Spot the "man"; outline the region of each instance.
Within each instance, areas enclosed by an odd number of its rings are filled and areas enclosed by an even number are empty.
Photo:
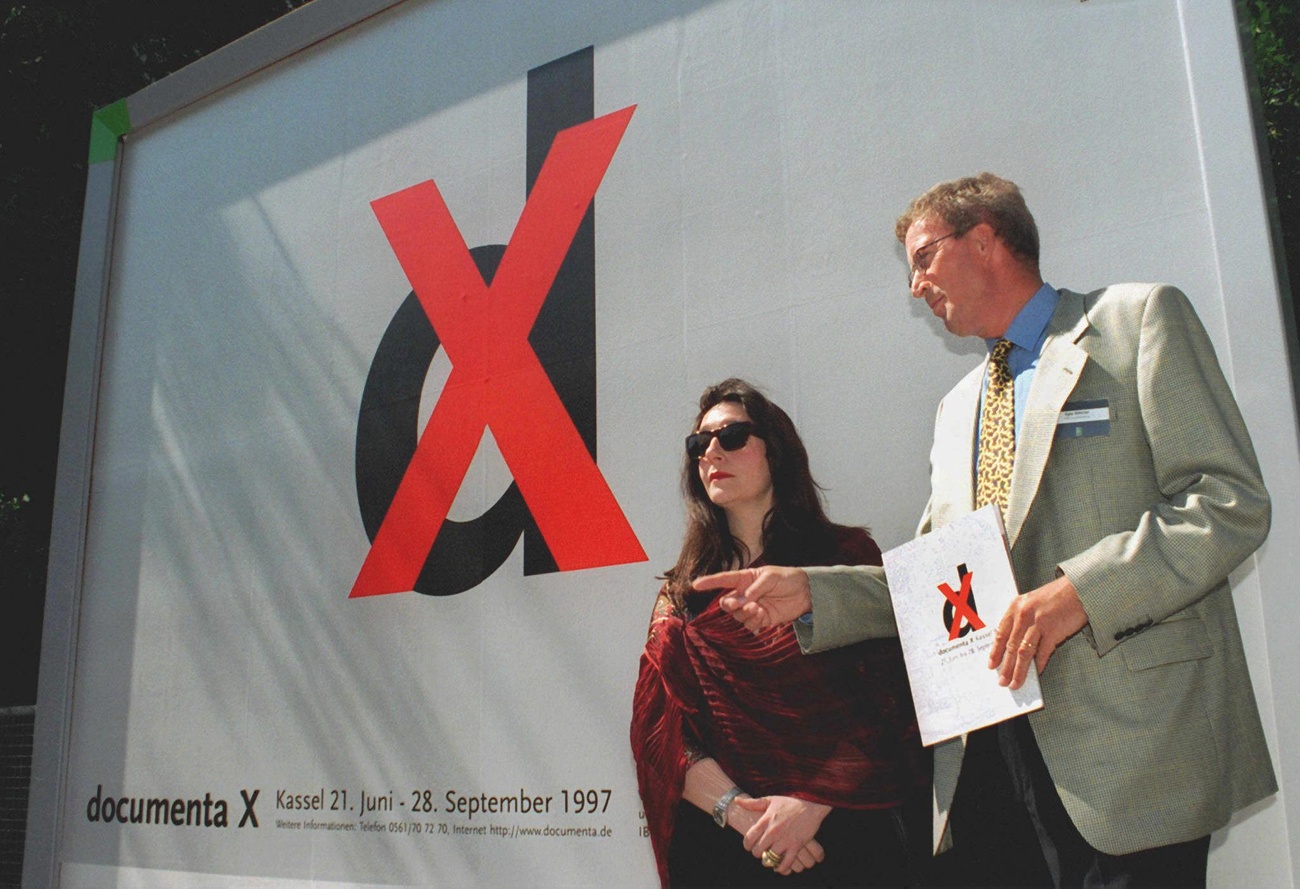
[[[952,333],[988,340],[991,357],[959,383],[939,404],[931,460],[931,496],[917,533],[926,533],[990,501],[1002,506],[1020,595],[999,622],[989,664],[1004,685],[1020,687],[1033,660],[1041,673],[1044,709],[935,747],[936,847],[953,846],[946,879],[978,885],[1204,886],[1210,833],[1226,824],[1232,813],[1276,791],[1226,577],[1268,534],[1270,505],[1247,432],[1203,328],[1183,293],[1164,285],[1125,284],[1086,294],[1055,290],[1039,276],[1037,226],[1014,183],[986,173],[937,185],[912,203],[895,227],[910,260],[909,284]],[[697,588],[728,588],[724,603],[752,629],[793,619],[806,651],[896,632],[882,568],[797,569],[766,567],[700,578]]]

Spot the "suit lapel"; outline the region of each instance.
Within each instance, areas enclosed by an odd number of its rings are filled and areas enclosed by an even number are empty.
[[[1034,376],[1018,439],[1006,523],[1009,544],[1013,547],[1037,493],[1054,438],[1061,409],[1079,380],[1089,355],[1076,343],[1089,326],[1081,294],[1060,290],[1060,301],[1048,327],[1048,332]]]
[[[936,438],[932,455],[932,466],[944,474],[932,480],[933,491],[945,493],[941,499],[942,515],[933,516],[936,527],[974,510],[975,465],[972,457],[977,446],[976,435],[980,404],[980,392],[988,361],[986,356],[986,360],[972,370],[943,401],[941,421],[936,428]]]

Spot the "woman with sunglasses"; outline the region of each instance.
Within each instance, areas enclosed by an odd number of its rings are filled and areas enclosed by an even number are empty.
[[[805,657],[789,624],[752,634],[717,606],[715,592],[693,592],[690,579],[716,570],[768,563],[787,565],[880,564],[880,550],[863,529],[838,526],[826,518],[804,447],[788,415],[744,380],[730,379],[704,390],[692,434],[687,437],[683,482],[688,517],[684,545],[657,598],[635,692],[631,738],[646,819],[663,886],[898,886],[910,883],[902,802],[925,797],[929,779],[897,639],[876,640]]]

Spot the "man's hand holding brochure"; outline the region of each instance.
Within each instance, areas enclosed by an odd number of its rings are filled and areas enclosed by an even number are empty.
[[[997,624],[1019,593],[1010,562],[1000,513],[996,506],[988,506],[884,553],[884,564],[924,745],[929,745],[1043,707],[1036,669],[1031,663],[1022,687],[1013,690],[999,683],[999,674],[988,667]]]

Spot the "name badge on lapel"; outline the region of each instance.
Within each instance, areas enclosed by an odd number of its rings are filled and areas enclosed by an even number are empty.
[[[1097,400],[1068,402],[1063,407],[1057,422],[1056,438],[1079,438],[1110,434],[1110,411],[1108,399]]]

